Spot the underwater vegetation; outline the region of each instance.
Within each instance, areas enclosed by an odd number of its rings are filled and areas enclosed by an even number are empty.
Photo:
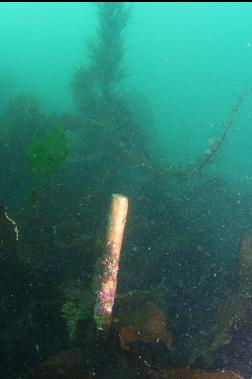
[[[44,138],[39,141],[33,141],[27,149],[26,154],[27,161],[30,168],[35,176],[39,178],[46,178],[56,173],[58,169],[68,156],[68,150],[67,139],[61,126],[50,131]]]
[[[150,155],[150,150],[140,121],[131,109],[130,104],[121,87],[120,84],[126,75],[126,68],[124,65],[125,45],[124,41],[126,28],[130,20],[131,12],[129,8],[119,3],[99,3],[97,7],[98,25],[95,37],[87,40],[88,64],[77,70],[72,82],[72,89],[77,108],[79,111],[83,120],[83,138],[82,143],[84,147],[88,140],[89,148],[87,147],[85,152],[87,156],[90,156],[89,149],[95,146],[96,154],[104,160],[111,167],[113,161],[115,165],[112,170],[116,171],[119,164],[124,166],[128,164],[139,165],[139,159],[142,160],[146,158]]]
[[[124,37],[124,33],[130,18],[130,10],[118,3],[97,3],[98,23],[96,36],[86,41],[88,49],[89,64],[85,67],[81,67],[76,73],[72,83],[73,93],[79,107],[84,114],[89,115],[95,119],[95,115],[92,111],[95,110],[95,105],[108,106],[110,98],[116,90],[119,83],[125,75],[125,70],[123,60],[125,52]]]
[[[70,341],[71,342],[73,343],[76,336],[78,326],[78,322],[81,321],[88,319],[91,319],[93,315],[91,309],[82,309],[77,303],[75,298],[68,298],[66,302],[63,304],[62,308],[62,312],[63,318],[66,322]]]
[[[70,113],[50,114],[43,110],[36,98],[29,94],[20,94],[13,97],[0,113],[1,159],[4,163],[0,173],[0,273],[1,308],[0,323],[0,376],[6,379],[70,378],[131,379],[135,378],[234,379],[251,378],[252,366],[248,356],[250,339],[241,340],[250,323],[251,309],[251,261],[252,253],[251,230],[252,220],[251,193],[237,193],[222,176],[212,175],[209,168],[226,142],[245,98],[252,90],[247,90],[240,97],[222,131],[210,150],[195,163],[181,166],[175,162],[163,162],[158,156],[145,128],[154,126],[149,109],[137,110],[138,104],[126,89],[127,68],[125,64],[126,38],[133,8],[126,3],[95,3],[97,14],[97,27],[93,37],[86,41],[87,56],[83,65],[73,73],[71,84],[74,108]],[[108,264],[110,277],[117,284],[118,263],[112,255],[106,260],[104,253],[114,250],[106,243],[107,218],[111,193],[124,193],[129,199],[129,212],[119,271],[118,290],[110,292],[109,305],[109,328],[105,331],[98,328],[94,319],[94,312],[99,284],[103,281],[102,270]],[[15,227],[19,228],[16,240]],[[241,364],[240,355],[245,357]]]

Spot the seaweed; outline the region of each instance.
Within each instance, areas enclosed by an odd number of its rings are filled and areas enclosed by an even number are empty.
[[[232,112],[230,117],[226,123],[225,123],[223,131],[219,138],[215,138],[215,142],[211,148],[211,149],[207,150],[206,156],[201,159],[200,159],[191,172],[189,172],[189,175],[200,173],[201,173],[203,169],[211,163],[223,145],[226,140],[228,133],[234,122],[240,110],[242,104],[245,98],[252,89],[252,88],[250,88],[242,93],[237,102]]]
[[[62,309],[62,316],[66,323],[67,328],[70,342],[71,344],[75,340],[79,321],[84,319],[86,315],[86,317],[88,317],[88,313],[86,314],[80,307],[77,303],[74,298],[68,298],[66,302],[63,304]]]
[[[125,4],[117,2],[101,2],[97,4],[98,22],[97,34],[95,38],[88,40],[87,43],[89,50],[89,57],[91,66],[102,93],[106,96],[111,89],[112,86],[116,85],[125,75],[125,68],[123,65],[123,60],[125,52],[124,39],[124,31],[129,22],[130,16],[130,8],[125,6]]]
[[[32,142],[32,144],[27,148],[26,155],[27,162],[35,177],[42,179],[45,179],[56,173],[64,162],[68,154],[68,146],[66,137],[64,131],[61,126],[60,126],[53,129],[43,138],[37,141]]]
[[[136,166],[149,166],[148,161],[152,161],[152,153],[148,141],[147,133],[145,129],[146,117],[141,118],[135,111],[135,105],[131,105],[121,86],[121,82],[127,75],[124,59],[126,48],[125,32],[131,16],[131,7],[123,3],[110,2],[96,4],[97,8],[98,24],[95,36],[86,41],[87,49],[88,63],[77,70],[72,81],[73,96],[78,110],[81,115],[84,127],[81,142],[86,155],[93,156],[94,148],[96,152],[95,157],[100,156],[112,171],[117,171],[118,167],[122,164],[132,168]]]

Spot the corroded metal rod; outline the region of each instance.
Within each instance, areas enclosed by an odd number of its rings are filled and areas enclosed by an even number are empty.
[[[105,255],[102,264],[102,268],[101,281],[98,289],[94,313],[94,318],[98,328],[101,329],[108,329],[110,328],[112,312],[117,288],[117,276],[119,268],[119,264],[121,248],[128,209],[128,198],[119,194],[112,194],[112,201],[111,210],[109,216],[108,228]]]

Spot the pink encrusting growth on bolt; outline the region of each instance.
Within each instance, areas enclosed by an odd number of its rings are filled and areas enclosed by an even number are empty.
[[[94,318],[99,329],[109,329],[111,322],[111,318],[117,286],[117,276],[119,268],[120,253],[128,209],[128,201],[127,197],[115,193],[112,197],[112,203],[109,218],[107,239],[105,255],[102,264],[102,269],[101,280],[97,295],[94,313]]]

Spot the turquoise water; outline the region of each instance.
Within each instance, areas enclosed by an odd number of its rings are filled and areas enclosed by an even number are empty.
[[[223,124],[228,118],[237,100],[243,91],[251,86],[251,64],[252,58],[251,3],[194,3],[148,3],[134,4],[133,14],[127,34],[127,53],[125,59],[128,71],[127,83],[133,91],[137,91],[144,95],[149,103],[155,120],[154,124],[156,143],[162,157],[185,162],[195,158],[208,149],[211,140],[221,133]],[[74,69],[86,60],[86,48],[84,40],[90,36],[96,24],[94,4],[85,3],[53,3],[48,4],[30,3],[11,4],[2,2],[1,7],[1,19],[0,32],[3,37],[1,43],[1,71],[3,76],[7,73],[12,79],[13,91],[30,91],[38,95],[45,108],[63,111],[72,106],[72,99],[69,86]],[[251,117],[251,96],[247,97],[233,131],[230,136],[228,145],[225,149],[225,159],[220,163],[230,175],[234,175],[234,171],[239,170],[244,176],[248,175],[251,162],[249,146]]]
[[[247,379],[252,375],[251,352],[252,331],[251,327],[252,195],[252,7],[251,3],[173,3],[69,3],[1,2],[0,10],[0,298],[0,379],[76,378],[131,379],[192,377],[196,372],[170,373],[170,368],[237,371]],[[112,193],[121,193],[129,198],[129,211],[119,269],[117,296],[109,318],[111,325],[109,333],[98,331],[93,317],[94,303],[99,311],[99,285],[113,281],[106,262],[115,270],[116,262],[107,256],[113,253],[106,232]]]

